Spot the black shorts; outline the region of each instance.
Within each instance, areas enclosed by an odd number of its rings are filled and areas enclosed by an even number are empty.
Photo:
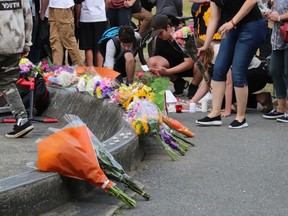
[[[94,22],[88,23],[80,22],[79,25],[80,30],[79,33],[79,47],[81,50],[85,50],[94,49],[98,47],[98,42],[102,36],[102,35],[107,28],[107,22],[105,21],[101,22]]]

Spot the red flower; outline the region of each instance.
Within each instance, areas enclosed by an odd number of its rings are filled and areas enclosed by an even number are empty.
[[[145,75],[141,72],[139,72],[137,76],[139,79]]]

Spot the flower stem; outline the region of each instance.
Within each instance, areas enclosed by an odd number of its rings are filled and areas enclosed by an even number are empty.
[[[163,147],[166,152],[174,162],[175,161],[178,159],[178,155],[165,143],[162,140],[159,135],[160,134],[156,134],[155,136],[157,143],[158,143]]]
[[[195,144],[190,141],[186,140],[184,137],[179,134],[172,131],[171,130],[171,135],[179,139],[192,146],[195,147]]]
[[[136,206],[136,201],[128,195],[115,185],[114,185],[108,189],[108,193],[111,195],[112,195],[116,197],[124,203],[129,206],[133,208]]]
[[[129,188],[140,195],[146,200],[148,201],[150,199],[150,195],[147,192],[140,188],[139,183],[134,179],[126,174],[125,173],[122,177],[122,178],[121,182],[126,185],[127,185],[128,189]]]

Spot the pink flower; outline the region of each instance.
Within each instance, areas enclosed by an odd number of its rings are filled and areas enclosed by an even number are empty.
[[[141,72],[139,72],[137,76],[139,79],[145,75]]]

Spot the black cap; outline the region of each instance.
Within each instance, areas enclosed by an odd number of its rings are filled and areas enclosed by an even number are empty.
[[[151,37],[155,37],[156,36],[160,33],[161,29],[166,29],[168,24],[169,24],[169,19],[167,15],[161,14],[157,14],[155,15],[154,15],[151,23],[152,31]]]

